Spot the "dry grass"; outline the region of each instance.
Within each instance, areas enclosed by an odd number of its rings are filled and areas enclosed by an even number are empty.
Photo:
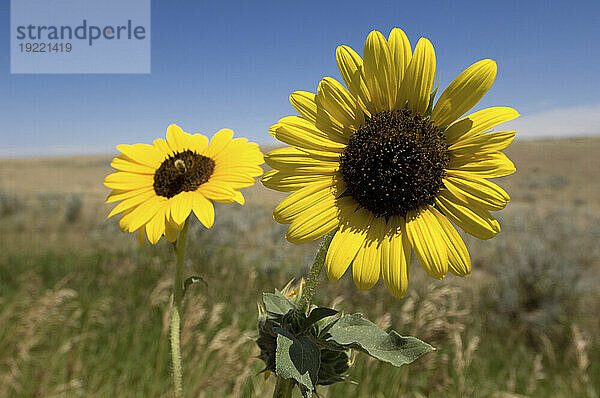
[[[356,291],[348,275],[335,285],[323,282],[315,300],[344,309],[364,313],[381,326],[423,338],[439,350],[400,370],[357,355],[349,375],[358,383],[339,384],[320,390],[324,397],[449,397],[597,397],[600,392],[600,324],[595,314],[600,311],[600,249],[597,244],[600,237],[600,183],[598,179],[600,139],[518,142],[509,151],[520,172],[501,181],[514,199],[500,217],[504,232],[487,243],[466,238],[473,260],[474,274],[465,279],[450,277],[440,282],[428,278],[416,263],[412,265],[410,290],[404,300],[393,299],[381,285],[368,292]],[[0,160],[0,360],[0,397],[169,397],[170,387],[167,332],[173,260],[169,245],[164,242],[153,248],[138,249],[135,238],[119,234],[115,221],[103,222],[110,208],[102,202],[108,191],[100,183],[110,171],[106,157],[71,159]],[[282,240],[285,228],[272,221],[271,210],[282,195],[257,186],[248,190],[246,207],[218,206],[216,225],[210,232],[193,223],[185,272],[204,276],[209,285],[195,284],[187,294],[183,332],[186,397],[233,397],[268,396],[274,385],[264,381],[253,338],[256,318],[256,303],[262,291],[268,291],[306,273],[315,250],[315,245],[291,245]]]

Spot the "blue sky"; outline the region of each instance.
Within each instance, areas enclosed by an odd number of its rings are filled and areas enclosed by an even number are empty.
[[[294,113],[287,96],[294,90],[314,90],[323,76],[339,77],[335,60],[335,47],[347,43],[361,54],[365,38],[375,28],[387,36],[392,27],[401,27],[414,45],[420,36],[428,37],[435,47],[442,88],[464,69],[477,60],[491,58],[497,61],[499,69],[495,84],[476,109],[499,105],[513,106],[521,112],[522,118],[508,126],[517,128],[519,138],[584,135],[600,132],[599,70],[600,58],[597,43],[600,38],[599,4],[591,1],[558,2],[544,1],[461,2],[435,1],[418,2],[388,1],[244,2],[152,1],[152,73],[148,75],[75,74],[71,75],[10,75],[9,42],[9,0],[0,0],[0,17],[3,23],[0,46],[0,129],[0,157],[54,155],[84,153],[111,153],[118,143],[148,142],[163,136],[169,123],[177,123],[186,131],[211,135],[220,128],[232,128],[236,134],[260,143],[273,143],[266,130],[281,117]]]

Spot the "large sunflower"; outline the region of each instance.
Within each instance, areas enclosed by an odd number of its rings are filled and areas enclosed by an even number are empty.
[[[488,239],[500,232],[500,226],[490,212],[504,208],[509,200],[508,194],[486,178],[505,176],[515,171],[514,165],[502,152],[513,140],[515,131],[487,132],[495,126],[519,116],[514,109],[506,107],[487,108],[457,120],[477,103],[490,88],[496,76],[496,63],[489,59],[478,61],[463,72],[444,90],[437,103],[433,104],[436,63],[433,46],[426,38],[420,38],[413,52],[404,31],[394,28],[387,41],[379,31],[373,31],[367,37],[362,58],[348,46],[338,46],[336,53],[338,67],[347,89],[333,78],[325,77],[318,85],[317,94],[301,91],[291,93],[290,102],[301,115],[284,117],[268,130],[275,138],[292,146],[270,151],[264,159],[274,169],[264,175],[262,181],[268,188],[292,193],[274,209],[274,219],[281,223],[291,224],[285,237],[292,243],[302,243],[314,240],[338,228],[327,252],[325,268],[330,281],[337,281],[352,263],[353,280],[359,289],[370,289],[382,276],[388,290],[396,297],[403,297],[406,291],[412,250],[427,273],[437,279],[443,279],[448,272],[465,277],[472,271],[469,254],[454,225],[479,239]]]
[[[122,153],[112,161],[111,166],[119,171],[105,177],[104,184],[113,190],[107,198],[107,203],[121,201],[110,213],[107,218],[123,211],[119,224],[122,231],[132,232],[137,230],[140,243],[145,244],[145,234],[153,245],[164,235],[169,241],[174,242],[191,212],[209,229],[214,223],[214,208],[212,202],[244,204],[244,198],[239,189],[253,185],[256,177],[262,175],[263,157],[256,143],[248,143],[246,138],[232,139],[233,131],[225,129],[218,131],[209,142],[207,137],[199,134],[192,135],[185,132],[174,123],[167,128],[167,140],[157,139],[152,144],[118,145],[117,149]]]

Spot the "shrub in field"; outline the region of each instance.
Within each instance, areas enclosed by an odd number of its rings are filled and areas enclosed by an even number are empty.
[[[20,207],[20,203],[22,202],[22,198],[12,192],[0,191],[0,217],[4,218],[8,216],[12,215],[16,213]]]
[[[67,224],[72,224],[78,221],[80,217],[84,202],[82,194],[71,194],[66,198],[65,209],[65,213],[64,217]]]
[[[600,257],[596,243],[600,233],[598,224],[589,219],[582,220],[585,216],[563,210],[549,212],[542,217],[538,217],[519,212],[510,216],[511,229],[506,238],[498,242],[494,265],[496,280],[489,298],[492,311],[489,316],[494,326],[510,324],[526,333],[531,344],[540,344],[543,338],[558,339],[555,343],[566,342],[570,337],[571,324],[583,311],[587,313],[596,311],[600,309],[597,287],[600,280],[600,274],[596,266]]]

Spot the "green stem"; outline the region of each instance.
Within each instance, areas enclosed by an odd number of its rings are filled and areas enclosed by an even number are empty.
[[[183,398],[182,367],[180,340],[181,308],[183,292],[183,276],[184,258],[189,218],[185,222],[184,226],[175,245],[175,249],[177,261],[176,262],[175,277],[173,291],[173,302],[170,327],[173,376],[175,398]]]
[[[285,379],[278,377],[273,395],[273,398],[292,398],[292,392],[294,385],[292,379]]]
[[[304,288],[297,308],[302,312],[308,311],[313,296],[317,286],[319,277],[324,265],[328,248],[337,230],[335,230],[325,235],[320,244],[319,249],[315,257],[315,259]]]
[[[307,281],[302,291],[302,295],[298,304],[298,310],[305,313],[308,311],[313,296],[317,287],[319,277],[324,265],[328,248],[337,230],[337,229],[324,236],[321,242],[312,267],[309,274]],[[276,386],[273,394],[273,398],[291,398],[294,385],[293,380],[277,377]]]

